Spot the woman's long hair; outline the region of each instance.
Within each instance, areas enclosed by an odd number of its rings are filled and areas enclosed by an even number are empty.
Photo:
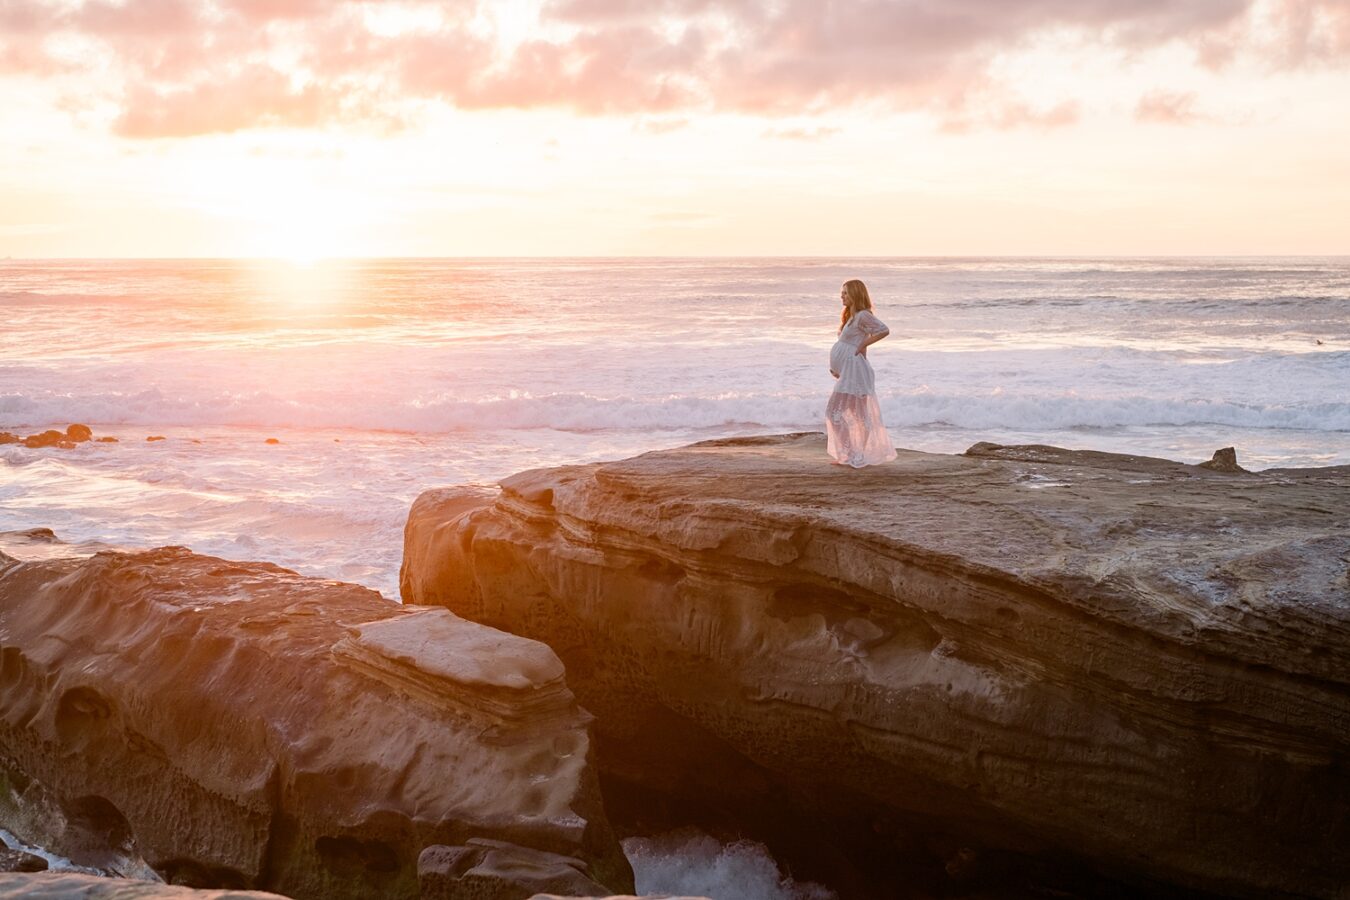
[[[872,309],[872,302],[866,286],[861,280],[853,279],[846,282],[843,286],[847,294],[848,303],[843,308],[841,315],[840,333],[847,324],[850,318],[858,311]]]

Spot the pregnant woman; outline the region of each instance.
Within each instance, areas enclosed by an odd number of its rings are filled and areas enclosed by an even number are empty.
[[[884,426],[876,393],[874,372],[866,357],[866,348],[889,335],[889,329],[872,312],[872,304],[867,288],[862,281],[856,279],[845,282],[840,294],[843,306],[839,336],[830,353],[830,371],[837,381],[826,408],[827,451],[835,463],[857,468],[894,459],[896,451]]]

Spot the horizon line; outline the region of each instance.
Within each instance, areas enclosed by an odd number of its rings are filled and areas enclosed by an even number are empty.
[[[988,259],[1024,260],[1057,259],[1350,259],[1350,251],[1334,253],[1145,253],[1118,254],[1104,253],[1028,253],[1016,254],[994,253],[878,254],[845,255],[841,254],[506,254],[342,256],[307,258],[276,256],[1,256],[0,263],[25,262],[237,262],[274,263],[305,267],[330,263],[353,262],[452,260],[694,260],[719,259],[828,260],[904,259],[911,260]]]

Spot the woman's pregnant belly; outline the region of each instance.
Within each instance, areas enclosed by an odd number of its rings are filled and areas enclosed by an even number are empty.
[[[857,353],[857,345],[839,339],[831,349],[830,368],[837,378],[833,388],[835,392],[863,395],[875,393],[874,375],[866,357]]]
[[[830,353],[830,370],[836,377],[844,373],[844,367],[851,357],[856,354],[856,347],[843,340],[838,340],[832,347]]]

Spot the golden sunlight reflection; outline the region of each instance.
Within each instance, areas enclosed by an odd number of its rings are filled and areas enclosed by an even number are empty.
[[[253,268],[256,298],[275,306],[303,307],[333,311],[334,307],[345,304],[356,273],[350,263],[318,257],[290,256],[286,258],[257,260]]]

